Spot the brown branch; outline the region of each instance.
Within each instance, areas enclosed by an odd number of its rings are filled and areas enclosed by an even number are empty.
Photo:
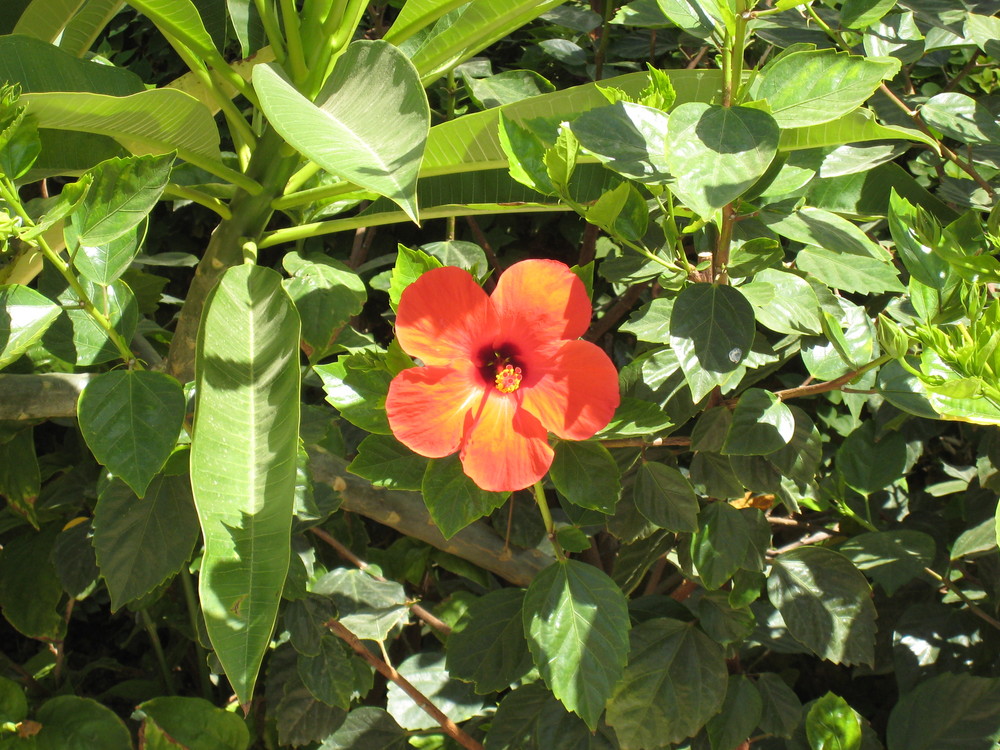
[[[634,285],[627,290],[624,295],[606,310],[605,314],[598,320],[593,323],[583,339],[593,342],[598,340],[619,322],[632,308],[640,296],[649,287],[649,282],[644,282]]]
[[[361,643],[360,639],[338,621],[334,619],[325,623],[328,628],[345,642],[362,658],[387,679],[393,682],[402,690],[423,710],[435,720],[446,734],[468,750],[483,750],[483,746],[465,732],[408,681],[392,667],[374,655]]]
[[[502,268],[499,259],[478,223],[473,216],[466,216],[466,221],[476,240],[476,243],[483,249],[490,267],[493,271],[493,275],[487,280],[487,291],[491,291],[503,269]]]
[[[940,575],[928,567],[924,567],[924,572],[928,574],[944,587],[952,592],[968,606],[971,612],[995,628],[1000,630],[1000,622],[991,616],[979,607],[967,596],[951,581]]]
[[[356,555],[325,530],[314,526],[310,532],[336,550],[339,555],[350,562],[376,580],[382,582],[389,582],[384,577],[375,572],[371,566]],[[451,627],[420,605],[415,603],[409,606],[411,612],[427,624],[445,635],[449,635],[452,631]]]
[[[647,440],[641,437],[633,438],[623,438],[603,440],[599,442],[606,448],[615,448],[638,447],[644,448],[669,446],[682,447],[689,446],[691,441],[690,437],[680,436],[672,437],[656,438],[652,440]]]

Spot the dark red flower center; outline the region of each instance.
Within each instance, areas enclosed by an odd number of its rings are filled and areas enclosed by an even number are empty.
[[[517,349],[511,345],[502,345],[497,347],[488,347],[479,352],[479,369],[485,382],[493,384],[497,390],[503,393],[511,393],[519,389],[524,375],[520,360],[517,354]]]

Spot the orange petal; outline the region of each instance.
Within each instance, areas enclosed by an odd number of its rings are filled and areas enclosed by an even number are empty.
[[[418,454],[433,458],[440,458],[456,452],[482,398],[484,387],[473,380],[474,369],[460,370],[447,367],[419,367],[403,370],[391,381],[386,401],[386,408],[389,424],[396,438]]]
[[[532,485],[543,477],[552,463],[553,452],[547,441],[546,429],[532,415],[519,408],[517,400],[513,394],[503,394],[494,389],[488,389],[486,397],[462,448],[461,457],[464,471],[480,488],[490,491],[515,491]]]
[[[427,271],[404,290],[397,309],[396,332],[400,344],[406,353],[419,358],[427,365],[443,365],[457,358],[463,358],[470,361],[483,348],[491,345],[497,330],[496,318],[488,296],[468,272],[458,268],[448,266]]]
[[[526,335],[533,341],[544,342],[559,339],[576,339],[586,331],[591,321],[592,306],[583,283],[565,264],[557,261],[535,259],[516,263],[501,275],[491,298],[500,321],[501,337],[512,341],[523,340]]]
[[[620,402],[618,374],[613,364],[604,351],[590,342],[576,340],[563,342],[551,357],[545,359],[533,357],[524,361],[525,378],[519,391],[522,395],[522,407],[536,417],[549,430],[561,438],[578,440],[590,438],[608,424]]]

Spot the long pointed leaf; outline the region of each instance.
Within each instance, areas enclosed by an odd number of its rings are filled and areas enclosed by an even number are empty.
[[[14,28],[13,33],[30,36],[48,42],[52,42],[58,38],[63,29],[84,2],[84,0],[34,0],[24,11]]]
[[[245,265],[228,270],[207,301],[198,342],[196,366],[197,398],[191,456],[192,487],[205,541],[200,580],[200,596],[209,636],[241,703],[248,703],[273,629],[289,561],[298,438],[300,376],[298,363],[299,319],[276,271]]]

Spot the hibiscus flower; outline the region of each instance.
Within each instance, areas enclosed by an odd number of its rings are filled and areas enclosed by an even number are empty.
[[[597,345],[579,339],[591,322],[592,308],[583,283],[564,263],[547,260],[523,260],[502,274],[492,295],[487,295],[468,272],[452,266],[429,270],[403,291],[397,310],[396,331],[402,350],[421,361],[423,366],[404,370],[392,380],[385,405],[393,435],[417,454],[437,459],[459,451],[465,473],[483,490],[512,491],[533,485],[547,473],[554,456],[547,433],[569,440],[588,439],[607,425],[619,403],[618,373],[607,355]]]

